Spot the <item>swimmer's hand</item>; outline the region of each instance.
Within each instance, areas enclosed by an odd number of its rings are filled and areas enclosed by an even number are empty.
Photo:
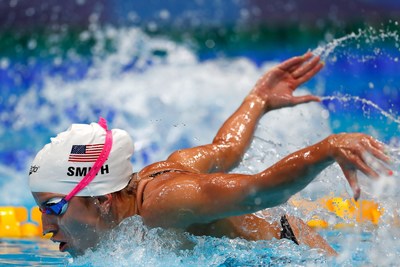
[[[294,57],[285,61],[267,72],[260,78],[251,92],[250,95],[255,95],[265,101],[265,111],[282,108],[283,107],[290,107],[299,104],[314,101],[321,101],[317,96],[310,95],[302,96],[293,96],[293,92],[297,89],[297,87],[310,79],[321,70],[324,64],[320,60],[320,56],[313,57],[313,53],[309,52],[301,56]]]
[[[370,136],[359,133],[343,133],[329,136],[327,139],[330,146],[331,154],[340,166],[354,194],[354,200],[358,199],[361,191],[358,183],[357,174],[357,170],[359,170],[368,176],[376,179],[383,173],[390,175],[393,173],[390,169],[386,167],[383,163],[389,163],[390,159],[384,152],[384,145]]]

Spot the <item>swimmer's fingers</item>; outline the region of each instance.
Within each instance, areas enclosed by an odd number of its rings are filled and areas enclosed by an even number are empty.
[[[319,102],[322,100],[318,97],[313,95],[307,95],[303,96],[293,97],[292,102],[293,105],[302,104],[302,103],[315,102]]]
[[[364,143],[367,149],[373,156],[386,163],[390,163],[390,158],[389,156],[385,154],[384,149],[385,151],[385,146],[380,142],[373,138],[369,136],[365,141],[364,139]]]
[[[381,150],[371,146],[368,146],[366,150],[376,158],[386,163],[390,163],[390,157],[388,156]]]
[[[393,175],[393,171],[381,162],[386,162],[384,161],[388,157],[381,152],[382,151],[377,150],[374,148],[369,148],[365,151],[370,152],[364,154],[363,157],[364,163],[365,161],[368,165],[373,167],[380,174],[390,175],[389,176]]]
[[[375,179],[379,178],[379,174],[365,162],[362,156],[365,152],[364,150],[364,152],[360,152],[360,154],[359,155],[351,152],[349,154],[348,152],[347,159],[348,163],[345,165],[352,165],[352,168],[355,168],[359,170],[368,176]]]
[[[310,52],[308,52],[302,56],[299,56],[293,57],[283,62],[277,66],[280,69],[284,71],[288,71],[291,72],[291,70],[295,69],[302,64],[308,60],[312,57],[312,53]]]
[[[384,145],[375,139],[370,136],[366,136],[368,137],[362,139],[362,143],[365,148],[366,152],[369,154],[365,154],[364,153],[363,158],[366,163],[371,166],[381,174],[389,175],[389,176],[393,175],[393,171],[384,164],[390,164],[390,157],[386,155],[384,151],[385,147]]]
[[[316,65],[313,65],[311,69],[307,70],[307,72],[297,78],[296,81],[298,85],[302,84],[306,82],[316,75],[323,67],[324,65],[323,63],[319,61],[319,58],[318,61],[316,59]],[[314,62],[309,62],[312,63]]]
[[[293,78],[297,79],[306,74],[312,70],[317,66],[320,61],[320,57],[318,56],[316,56],[309,61],[298,68],[292,73]]]
[[[355,200],[358,200],[360,196],[361,190],[358,183],[357,173],[356,170],[347,168],[341,165],[340,165],[345,176],[352,190],[354,195],[353,196]]]
[[[384,166],[378,162],[372,162],[366,163],[367,160],[363,159],[360,155],[355,154],[351,153],[346,156],[347,162],[341,161],[339,164],[354,194],[354,198],[356,201],[359,197],[361,191],[358,182],[357,173],[357,169],[364,173],[364,174],[368,176],[377,179],[380,175],[369,165],[373,165],[377,169],[385,171],[387,174],[391,175],[392,171]],[[363,154],[368,151],[364,151],[359,154]],[[369,151],[372,153],[369,149]]]

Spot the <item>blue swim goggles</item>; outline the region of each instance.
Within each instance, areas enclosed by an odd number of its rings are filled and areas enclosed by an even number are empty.
[[[68,207],[68,201],[64,198],[60,198],[56,197],[58,198],[53,198],[41,205],[41,207],[39,207],[39,209],[43,214],[54,215],[61,215],[65,213]]]
[[[95,177],[107,159],[111,150],[112,146],[112,131],[107,129],[107,123],[104,118],[100,118],[98,123],[106,132],[105,144],[99,156],[93,166],[87,174],[77,185],[66,197],[58,197],[52,198],[41,205],[40,205],[39,209],[43,214],[54,215],[61,215],[65,213],[68,207],[68,201],[79,192],[89,184]]]

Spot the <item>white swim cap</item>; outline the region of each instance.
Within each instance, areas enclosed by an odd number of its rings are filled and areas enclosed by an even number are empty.
[[[91,123],[90,125],[84,124],[72,124],[68,130],[59,134],[55,138],[51,138],[51,143],[47,144],[36,156],[31,166],[29,174],[29,184],[32,192],[48,192],[68,195],[75,187],[86,175],[98,157],[103,147],[106,137],[106,131],[97,123]],[[93,180],[75,196],[99,196],[118,191],[126,187],[130,179],[133,169],[130,159],[134,150],[132,141],[127,132],[119,129],[112,129],[112,147],[109,156]]]

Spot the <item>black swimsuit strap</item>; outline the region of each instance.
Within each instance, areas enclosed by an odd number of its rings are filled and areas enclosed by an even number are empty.
[[[296,244],[299,245],[299,244],[296,237],[295,236],[291,227],[286,217],[286,215],[283,215],[280,220],[282,227],[283,228],[280,234],[280,237],[281,239],[284,238],[291,240]]]
[[[184,170],[179,170],[173,169],[169,170],[165,170],[154,173],[148,176],[153,178],[161,174],[167,173],[170,172],[185,172]]]

